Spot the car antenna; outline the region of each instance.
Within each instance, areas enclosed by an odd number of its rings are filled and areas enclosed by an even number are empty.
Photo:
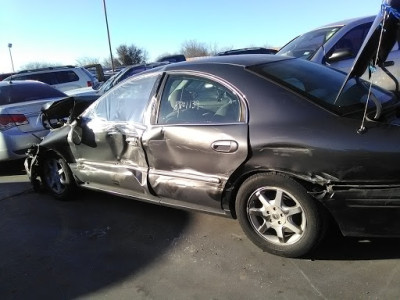
[[[387,16],[387,10],[385,10],[384,15],[382,21],[381,30],[379,38],[379,40],[377,48],[377,53],[374,62],[370,64],[369,69],[369,88],[367,97],[365,105],[364,112],[360,128],[357,131],[357,133],[362,134],[366,132],[365,122],[367,114],[367,110],[372,91],[372,76],[375,71],[376,71],[376,67],[378,62],[379,50],[381,46],[382,39],[385,25],[385,21]]]

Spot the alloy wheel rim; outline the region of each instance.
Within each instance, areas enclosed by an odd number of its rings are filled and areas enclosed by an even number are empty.
[[[268,242],[278,245],[290,245],[299,241],[304,234],[307,223],[303,208],[294,196],[282,189],[277,187],[262,187],[252,193],[247,202],[247,216],[250,223],[256,233]]]
[[[59,161],[56,159],[51,159],[46,161],[45,168],[45,174],[46,182],[48,186],[51,190],[57,194],[61,194],[65,189],[65,173],[63,168]]]

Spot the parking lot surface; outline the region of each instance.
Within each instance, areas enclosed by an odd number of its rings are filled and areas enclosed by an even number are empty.
[[[302,259],[287,259],[264,253],[247,239],[236,221],[214,216],[162,207],[89,191],[79,191],[73,201],[63,202],[54,200],[51,196],[33,192],[20,166],[11,167],[0,164],[0,299],[7,299],[274,299],[398,299],[400,295],[400,239],[365,239],[343,238],[333,233],[310,258]]]

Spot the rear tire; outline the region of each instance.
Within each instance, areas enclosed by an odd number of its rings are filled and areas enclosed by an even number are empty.
[[[287,257],[299,257],[308,254],[311,250],[315,248],[321,239],[324,232],[323,219],[315,201],[309,196],[307,192],[300,184],[289,177],[282,175],[273,173],[253,175],[243,183],[238,192],[235,205],[237,216],[240,224],[243,230],[250,240],[263,250],[276,255]]]
[[[72,173],[65,160],[54,154],[47,157],[43,160],[42,176],[41,177],[43,183],[48,191],[57,199],[66,201],[69,200],[71,195],[76,188],[75,182]]]

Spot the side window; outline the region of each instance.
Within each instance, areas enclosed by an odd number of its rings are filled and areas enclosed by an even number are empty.
[[[168,77],[161,99],[157,124],[196,124],[219,123],[232,123],[240,121],[240,101],[236,94],[224,86],[209,79],[191,76],[172,75]]]
[[[60,83],[65,83],[70,82],[79,81],[79,78],[75,72],[70,70],[68,71],[64,71],[54,72],[52,75],[57,78],[57,83],[62,84]]]
[[[334,51],[341,50],[346,50],[350,52],[352,58],[356,58],[355,57],[360,49],[363,42],[369,30],[373,23],[367,23],[358,26],[352,29],[348,32],[339,40],[328,54],[327,57],[331,56]],[[344,58],[348,59],[349,57]]]
[[[38,73],[40,74],[36,74],[35,78],[37,79],[34,79],[48,84],[51,85],[57,84],[58,82],[56,78],[54,73]]]
[[[103,121],[116,122],[128,122],[143,123],[143,117],[155,84],[160,76],[152,74],[152,75],[133,79],[135,80],[130,80],[111,90],[102,98],[89,108],[83,115],[83,117],[102,119]]]
[[[57,84],[58,83],[54,73],[32,73],[34,74],[29,74],[23,75],[18,77],[18,80],[34,80],[38,81],[51,85]]]

